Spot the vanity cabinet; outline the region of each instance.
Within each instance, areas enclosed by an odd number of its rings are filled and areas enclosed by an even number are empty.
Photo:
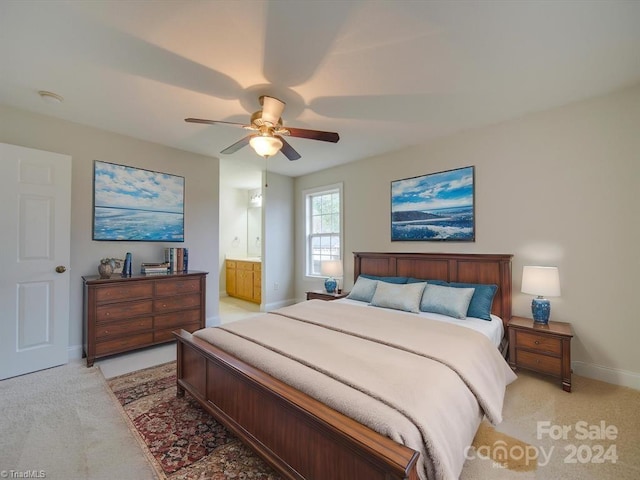
[[[238,260],[226,260],[226,291],[229,296],[238,298],[260,304],[261,302],[261,262]]]
[[[84,349],[88,367],[92,366],[96,358],[107,356],[174,340],[172,331],[183,329],[192,332],[205,327],[206,272],[193,271],[162,275],[136,275],[129,277],[115,276],[109,279],[102,279],[96,276],[83,277],[84,287]]]

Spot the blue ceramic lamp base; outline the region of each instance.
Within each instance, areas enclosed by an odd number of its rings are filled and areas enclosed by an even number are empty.
[[[337,286],[337,282],[334,278],[330,277],[326,279],[324,284],[326,289],[327,293],[335,293]]]
[[[531,305],[533,318],[536,323],[544,324],[548,324],[549,319],[550,315],[550,300],[540,297],[533,299]]]

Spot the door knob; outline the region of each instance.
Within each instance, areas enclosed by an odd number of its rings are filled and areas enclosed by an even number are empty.
[[[66,267],[61,265],[55,268],[55,271],[58,273],[64,273],[66,271]]]

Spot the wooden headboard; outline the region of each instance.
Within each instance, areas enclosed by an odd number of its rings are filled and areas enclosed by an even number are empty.
[[[494,299],[492,309],[492,313],[502,318],[505,328],[510,320],[512,313],[512,293],[511,254],[455,254],[433,253],[398,253],[354,252],[354,282],[360,274],[366,274],[380,276],[403,276],[424,279],[442,280],[449,282],[461,282],[491,284],[499,285]]]

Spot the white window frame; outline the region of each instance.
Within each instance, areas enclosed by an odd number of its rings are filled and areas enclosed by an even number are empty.
[[[326,235],[330,234],[339,236],[339,257],[332,256],[326,259],[343,259],[344,233],[343,223],[344,216],[343,183],[339,183],[307,189],[303,191],[303,198],[305,222],[305,276],[309,278],[319,278],[323,276],[318,272],[313,272],[313,252],[311,244],[313,236],[312,229],[311,198],[315,196],[337,192],[339,197],[340,208],[339,217],[339,232],[325,233],[319,235]]]

